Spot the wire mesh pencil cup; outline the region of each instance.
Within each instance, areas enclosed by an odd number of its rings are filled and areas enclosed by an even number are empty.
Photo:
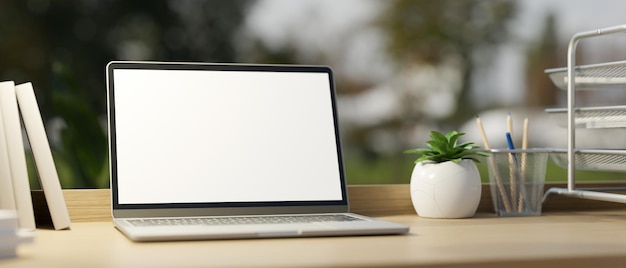
[[[488,162],[490,186],[495,212],[500,216],[537,216],[541,214],[542,202],[544,191],[545,178],[547,161],[549,152],[547,150],[533,149],[516,149],[512,150],[500,149],[492,149],[490,152],[490,157],[485,160]]]

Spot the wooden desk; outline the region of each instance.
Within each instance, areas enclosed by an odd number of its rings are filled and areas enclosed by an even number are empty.
[[[383,219],[411,226],[410,235],[392,236],[271,239],[148,243],[133,243],[115,229],[110,221],[94,216],[98,221],[77,221],[74,216],[71,230],[57,231],[37,229],[34,244],[20,246],[17,259],[0,260],[0,266],[7,267],[225,267],[233,266],[248,267],[264,266],[269,267],[341,267],[352,266],[389,267],[393,266],[438,267],[626,267],[626,210],[604,210],[606,211],[548,212],[539,217],[507,218],[496,217],[490,212],[480,212],[475,218],[455,220],[442,220],[421,218],[412,213],[379,216]],[[97,190],[83,192],[88,203],[97,204],[94,195],[106,194]],[[70,215],[74,215],[79,206],[69,199]],[[365,192],[372,190],[378,193],[389,189],[373,187]]]

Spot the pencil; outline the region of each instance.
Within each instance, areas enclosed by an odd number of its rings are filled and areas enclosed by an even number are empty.
[[[491,149],[490,148],[483,126],[481,119],[480,120],[479,116],[476,116],[476,120],[479,130],[480,131],[483,142],[484,148],[487,150]]]
[[[529,121],[528,117],[525,117],[523,125],[522,148],[523,149],[528,149],[528,131]]]
[[[529,121],[528,117],[525,117],[523,125],[522,140],[522,149],[524,150],[528,149],[528,135]],[[528,157],[526,152],[522,152],[521,169],[521,182],[520,182],[522,187],[525,187],[526,183],[526,175],[527,157]],[[521,194],[519,202],[520,201],[518,209],[518,212],[522,212],[523,208],[522,206],[523,202],[521,201],[527,201],[521,199],[525,196]]]
[[[513,208],[517,207],[519,211],[519,203],[518,192],[516,176],[517,176],[516,172],[518,164],[516,158],[515,153],[511,152],[508,154],[509,168],[509,183],[511,200]],[[516,150],[510,132],[505,132],[508,148],[510,150]]]
[[[511,137],[512,139],[513,137],[513,129],[512,116],[510,111],[507,116],[507,131],[510,133]]]
[[[506,212],[510,212],[511,210],[510,203],[507,196],[498,170],[493,157],[489,157],[488,164],[489,162],[489,168],[493,171],[494,177],[496,181],[497,187],[501,197],[502,201],[504,207]],[[476,122],[482,137],[485,150],[490,150],[490,147],[484,129],[482,122],[478,116],[476,116]]]
[[[510,166],[509,171],[509,175],[510,181],[509,179],[511,194],[511,198],[512,206],[516,208],[516,202],[519,202],[517,195],[517,183],[515,179],[515,175],[513,172],[513,165],[514,163],[512,158],[514,157],[513,154],[509,154],[509,164]],[[513,127],[512,116],[511,112],[508,112],[506,121],[507,123],[507,132],[506,134],[508,146],[510,150],[516,149],[513,145]]]

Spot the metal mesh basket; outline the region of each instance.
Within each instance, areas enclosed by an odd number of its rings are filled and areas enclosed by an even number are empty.
[[[488,160],[490,185],[495,209],[496,213],[501,216],[531,216],[540,215],[541,211],[541,202],[543,194],[548,152],[544,150],[502,150],[494,149],[490,151],[490,156]]]
[[[489,168],[492,173],[489,175],[493,175],[497,172],[504,184],[510,184],[512,179],[513,180],[518,177],[513,176],[522,174],[525,180],[527,176],[533,176],[533,173],[539,171],[540,173],[545,171],[548,152],[541,150],[500,150],[494,149],[490,151]]]
[[[626,150],[596,150],[582,149],[577,151],[575,157],[575,163],[576,169],[585,170],[591,170],[614,171],[626,172]],[[564,168],[567,168],[568,159],[567,158],[567,154],[565,150],[562,151],[554,152],[550,154],[553,161],[558,165]]]
[[[619,85],[626,86],[626,61],[617,61],[619,62],[614,62],[599,64],[575,66],[575,82],[577,88],[604,86],[614,86]],[[567,67],[547,69],[544,71],[551,79],[554,84],[560,89],[567,90],[568,80],[567,71]]]
[[[626,127],[626,106],[607,106],[603,107],[595,107],[575,108],[575,126],[579,128],[621,128]],[[567,108],[551,108],[545,110],[556,122],[560,127],[567,127]]]

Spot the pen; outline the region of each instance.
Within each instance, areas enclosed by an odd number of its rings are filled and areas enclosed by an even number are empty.
[[[512,138],[511,134],[510,132],[506,132],[506,136],[508,147],[510,150],[514,150],[515,148]]]
[[[518,201],[518,196],[517,194],[518,190],[517,185],[518,183],[516,178],[517,174],[516,170],[518,164],[516,156],[514,153],[510,152],[509,155],[509,177],[512,206],[519,208],[520,204]],[[508,148],[513,151],[515,148],[510,132],[506,132],[506,137]]]
[[[525,187],[525,179],[522,174],[519,170],[519,163],[517,158],[515,154],[511,152],[509,160],[510,168],[511,191],[513,206],[515,206],[515,201],[518,201],[517,206],[518,212],[522,212],[524,209],[524,207],[531,207],[527,199],[527,195]],[[506,137],[509,150],[514,150],[515,148],[512,138],[509,132],[507,132]],[[517,196],[518,184],[520,182],[519,188],[521,195]],[[519,179],[516,177],[519,176]]]

